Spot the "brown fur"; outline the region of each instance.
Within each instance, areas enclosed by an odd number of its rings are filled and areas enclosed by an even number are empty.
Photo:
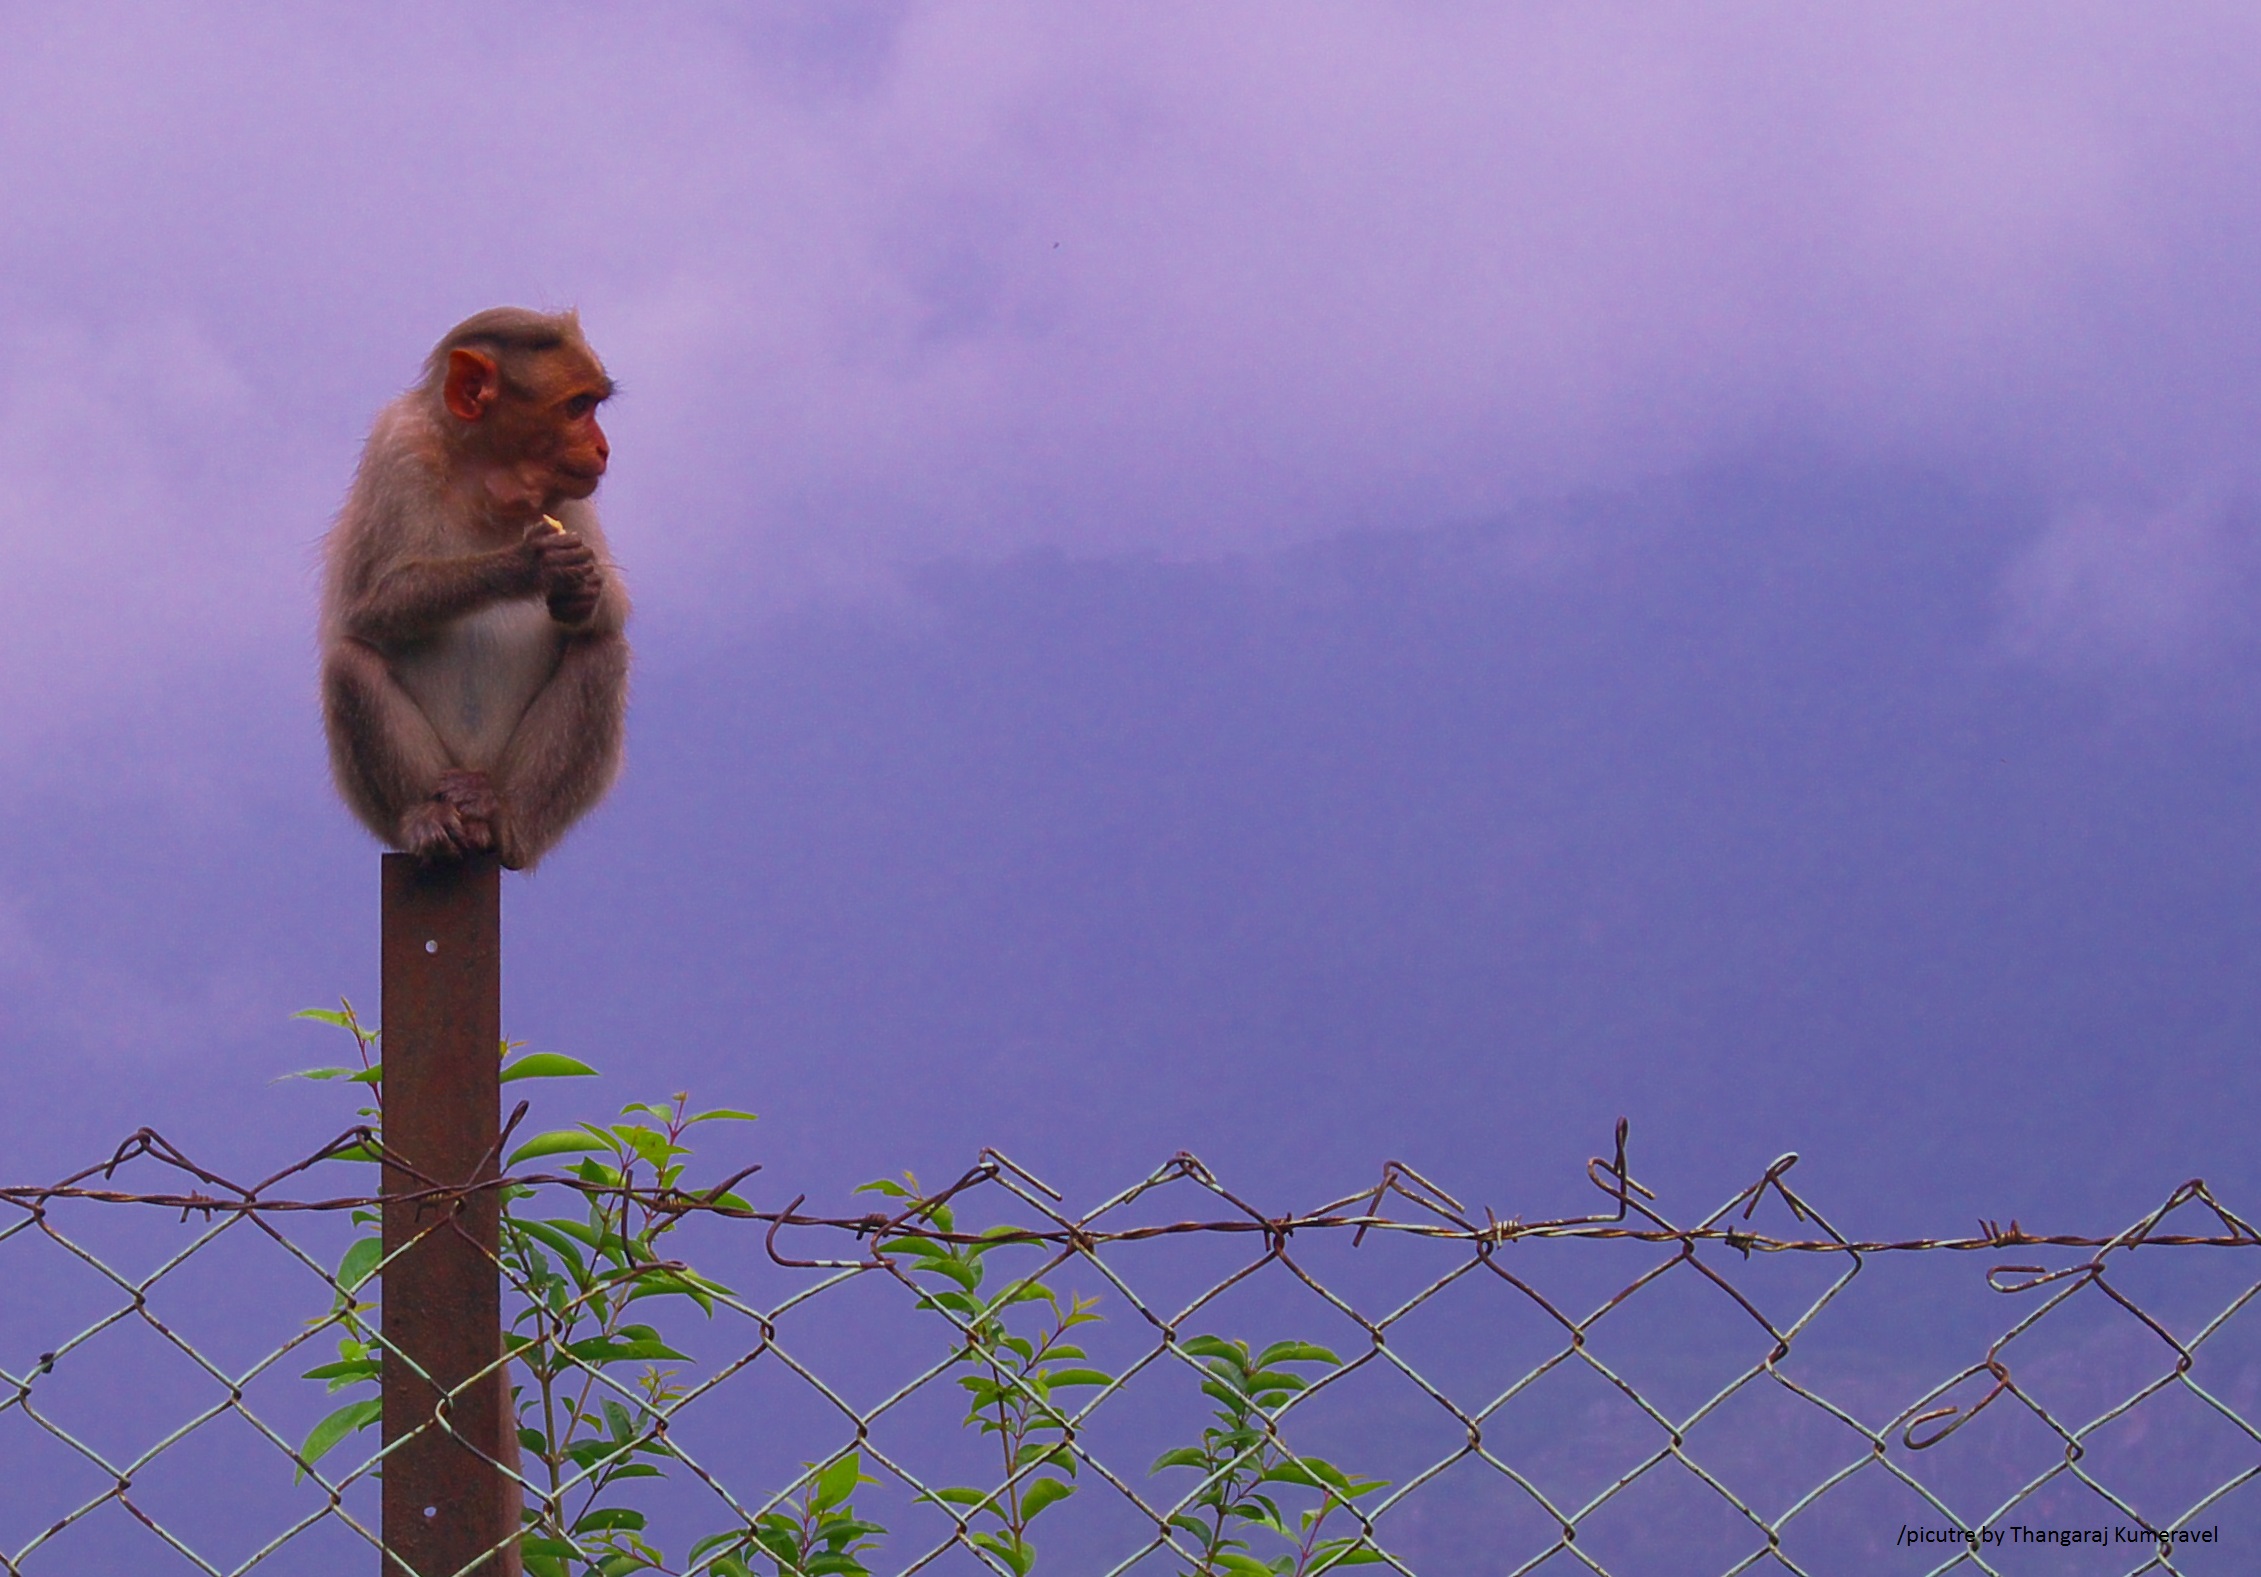
[[[328,536],[321,630],[325,719],[334,778],[347,804],[381,841],[431,860],[493,850],[511,869],[533,866],[608,789],[620,766],[627,684],[627,597],[594,509],[587,504],[610,454],[593,411],[612,389],[574,318],[502,307],[466,320],[436,346],[421,381],[377,417],[348,497]],[[568,528],[561,536],[538,522],[546,513]]]

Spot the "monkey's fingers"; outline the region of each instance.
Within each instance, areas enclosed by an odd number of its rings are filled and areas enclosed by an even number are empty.
[[[593,582],[599,575],[598,563],[594,556],[585,554],[569,556],[556,555],[543,557],[542,568],[545,577],[553,584],[588,581]]]
[[[602,589],[603,579],[601,571],[594,561],[545,564],[542,579],[545,596],[558,596],[586,592],[593,594]]]
[[[596,560],[595,549],[582,539],[569,534],[564,536],[546,535],[533,543],[533,548],[546,567],[567,564],[593,564]]]
[[[398,840],[404,851],[426,864],[452,862],[471,852],[466,845],[466,828],[454,808],[436,799],[423,801],[410,809],[403,818]]]
[[[435,787],[433,797],[452,808],[463,821],[491,821],[496,813],[498,800],[486,773],[473,770],[458,770],[443,774]]]

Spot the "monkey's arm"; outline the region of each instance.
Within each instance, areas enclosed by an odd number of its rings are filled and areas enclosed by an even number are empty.
[[[539,552],[520,542],[496,550],[455,557],[405,561],[388,570],[344,610],[344,634],[382,648],[430,635],[452,621],[498,601],[535,595],[543,586],[543,561]]]

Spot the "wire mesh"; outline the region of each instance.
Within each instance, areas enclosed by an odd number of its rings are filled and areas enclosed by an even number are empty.
[[[1622,1125],[1612,1155],[1589,1166],[1602,1208],[1585,1216],[1501,1220],[1394,1160],[1364,1189],[1293,1214],[1267,1214],[1186,1154],[1084,1211],[995,1151],[943,1189],[906,1184],[877,1211],[839,1216],[751,1206],[730,1190],[612,1186],[558,1171],[502,1179],[519,1232],[499,1260],[517,1345],[480,1383],[511,1383],[528,1436],[486,1457],[523,1499],[529,1572],[1307,1572],[1361,1564],[1401,1572],[2231,1571],[2255,1559],[2261,1368],[2261,1234],[2194,1180],[2115,1233],[2054,1235],[1987,1220],[1962,1237],[1850,1239],[1790,1184],[1791,1155],[1705,1214],[1678,1221],[1629,1172]],[[314,1429],[388,1352],[374,1314],[383,1265],[350,1247],[378,1200],[307,1190],[317,1164],[370,1153],[361,1129],[275,1176],[239,1186],[141,1130],[104,1163],[48,1185],[0,1190],[0,1572],[406,1570],[384,1551],[372,1485],[386,1458],[364,1416]],[[579,1281],[554,1223],[629,1218],[674,1229],[668,1259],[582,1240]],[[430,1186],[430,1232],[446,1232],[463,1191]],[[413,1427],[450,1433],[456,1391]]]

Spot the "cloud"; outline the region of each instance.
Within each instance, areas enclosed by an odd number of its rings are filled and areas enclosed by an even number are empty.
[[[244,537],[230,528],[241,468],[229,456],[257,421],[251,389],[224,349],[190,317],[122,312],[103,322],[54,320],[0,324],[0,549],[4,549],[10,614],[0,625],[0,700],[16,723],[15,742],[78,705],[122,659],[156,678],[178,657],[271,635],[295,622],[289,601],[250,594],[259,580]],[[289,463],[267,460],[269,488]]]
[[[710,626],[818,587],[865,584],[899,559],[1030,547],[1207,554],[1373,526],[1468,518],[1782,444],[2010,474],[2078,513],[2099,497],[2163,496],[2249,472],[2255,413],[2257,30],[2250,9],[1721,7],[1686,14],[1594,7],[787,7],[629,14],[598,6],[331,13],[111,4],[19,18],[0,75],[1,552],[36,564],[44,598],[9,655],[93,647],[88,682],[123,684],[156,644],[190,640],[302,662],[304,558],[348,473],[360,429],[447,322],[492,300],[578,301],[624,384],[609,510],[649,614]]]
[[[2006,578],[2005,645],[2016,656],[2074,667],[2127,665],[2184,670],[2217,662],[2243,645],[2240,614],[2250,601],[2261,556],[2249,505],[2199,493],[2171,507],[2136,512],[2086,504],[2059,517],[2014,561]]]

